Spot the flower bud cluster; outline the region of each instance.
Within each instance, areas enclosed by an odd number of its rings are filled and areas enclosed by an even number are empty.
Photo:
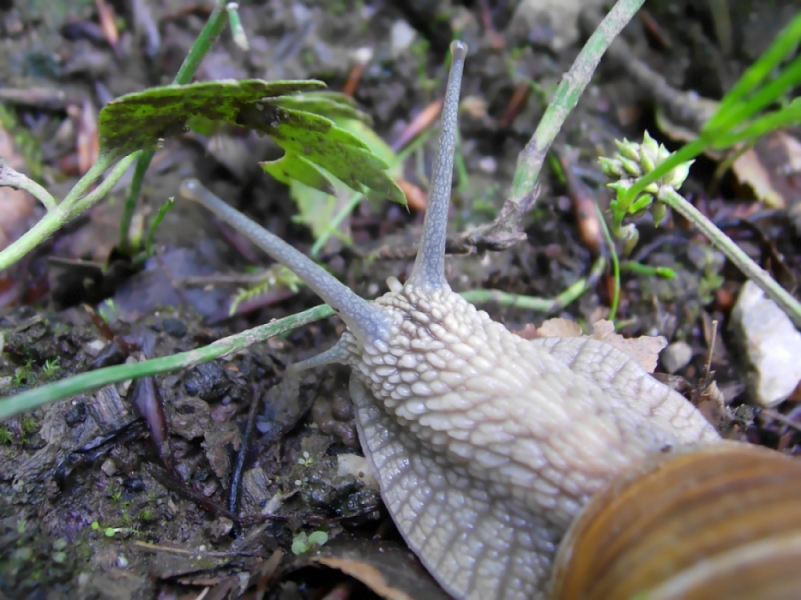
[[[648,174],[665,161],[671,154],[663,145],[658,143],[646,132],[642,143],[615,140],[619,152],[611,158],[601,157],[599,160],[601,168],[605,174],[613,180],[608,186],[616,191],[617,199],[613,202],[612,209],[622,213],[615,220],[619,224],[625,214],[638,216],[650,207],[656,225],[666,216],[666,206],[661,200],[662,194],[669,189],[674,191],[680,187],[687,178],[692,161],[680,164],[657,180],[648,184],[640,195],[628,206],[622,206],[620,200],[639,179]]]

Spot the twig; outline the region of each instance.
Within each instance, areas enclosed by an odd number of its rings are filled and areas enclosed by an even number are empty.
[[[195,556],[215,558],[254,557],[262,556],[257,553],[245,553],[236,551],[232,552],[224,552],[181,548],[146,542],[135,540],[133,544],[143,550],[151,552],[159,552],[190,556]]]
[[[801,432],[801,423],[796,422],[790,419],[784,415],[773,409],[767,408],[762,408],[759,413],[770,418],[796,430]]]
[[[250,449],[251,439],[255,424],[257,410],[260,403],[258,394],[251,394],[251,403],[248,414],[246,427],[242,437],[239,451],[236,457],[235,463],[232,469],[229,490],[229,496],[227,504],[228,510],[233,514],[237,514],[239,507],[240,493],[242,482],[242,474],[244,467],[246,458]]]

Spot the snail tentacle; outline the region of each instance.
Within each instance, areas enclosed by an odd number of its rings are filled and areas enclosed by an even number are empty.
[[[274,234],[268,231],[223,201],[206,188],[197,179],[189,179],[182,182],[179,193],[185,198],[199,203],[253,242],[275,260],[291,270],[340,315],[357,338],[364,343],[370,343],[388,338],[389,332],[389,318],[382,310],[359,296],[320,266]]]
[[[453,161],[458,130],[458,113],[461,81],[467,50],[466,43],[455,41],[451,43],[452,61],[442,113],[442,126],[424,221],[423,233],[415,263],[407,284],[431,290],[443,289],[451,290],[443,272],[449,207],[452,184]]]

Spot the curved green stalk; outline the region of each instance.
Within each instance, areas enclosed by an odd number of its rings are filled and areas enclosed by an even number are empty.
[[[801,328],[801,304],[763,269],[760,267],[727,236],[691,204],[672,188],[665,188],[658,198],[679,213],[694,225],[733,263],[750,279],[760,287],[791,319],[796,326]]]
[[[521,203],[533,190],[541,171],[545,156],[568,115],[574,108],[608,47],[643,4],[644,0],[618,0],[581,50],[569,72],[565,75],[557,88],[552,101],[546,110],[533,136],[519,156],[510,194],[510,201],[516,204]]]
[[[91,184],[113,163],[115,156],[111,155],[101,155],[96,164],[84,176],[66,198],[17,240],[0,252],[0,271],[8,268],[30,252],[45,239],[71,220],[80,212],[90,207],[100,200],[119,179],[137,156],[138,152],[126,157],[117,163],[112,171],[102,184],[84,198],[80,198],[80,194],[88,189]]]
[[[312,322],[333,315],[334,311],[326,305],[321,305],[303,312],[224,338],[204,347],[160,358],[147,360],[137,363],[119,365],[87,372],[36,388],[7,399],[0,399],[0,422],[22,412],[32,410],[45,404],[96,388],[126,380],[139,378],[190,367],[230,354]]]

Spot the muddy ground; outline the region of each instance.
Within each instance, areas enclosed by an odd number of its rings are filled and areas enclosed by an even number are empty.
[[[284,377],[286,366],[332,345],[343,329],[340,320],[330,318],[234,356],[184,371],[87,392],[0,424],[0,598],[191,598],[200,597],[298,598],[390,596],[395,587],[418,599],[442,595],[404,546],[361,466],[342,473],[339,467],[359,454],[344,368],[318,369],[292,381]],[[240,4],[251,50],[237,48],[227,31],[202,62],[196,80],[319,78],[336,90],[346,88],[373,118],[376,132],[391,145],[404,135],[411,121],[443,93],[447,44],[456,33],[471,46],[462,90],[461,149],[468,179],[456,179],[451,224],[455,233],[491,220],[505,199],[519,152],[537,126],[547,96],[573,61],[585,36],[578,28],[512,2],[375,2],[278,0]],[[0,328],[6,333],[0,370],[0,397],[93,368],[193,349],[243,329],[320,304],[311,292],[277,288],[228,312],[236,288],[224,278],[271,264],[264,256],[192,204],[179,201],[155,233],[156,255],[133,271],[113,254],[129,173],[104,202],[54,236],[7,273],[0,273]],[[8,149],[59,198],[69,190],[91,152],[96,111],[113,97],[170,81],[209,13],[210,1],[101,2],[29,3],[0,2],[3,32],[0,72],[5,110],[0,121]],[[612,151],[615,137],[640,138],[645,128],[673,149],[679,144],[677,131],[657,124],[655,103],[620,64],[605,60],[554,146],[569,175],[566,182],[550,168],[544,174],[538,201],[525,223],[526,240],[502,252],[485,252],[448,259],[449,279],[456,290],[493,289],[550,299],[589,273],[596,251],[578,216],[576,197],[585,192],[604,208],[610,199],[596,157]],[[675,280],[625,271],[618,323],[625,336],[661,335],[692,350],[671,381],[696,400],[709,360],[727,409],[708,413],[725,434],[796,453],[801,439],[795,427],[749,410],[745,371],[725,327],[743,277],[680,219],[672,218],[656,230],[648,217],[638,222],[641,238],[633,257],[642,265],[675,269]],[[704,2],[654,2],[624,33],[632,53],[677,88],[718,100],[793,14],[792,2],[732,2],[728,37]],[[281,156],[271,140],[226,128],[209,138],[194,134],[166,141],[148,173],[134,223],[140,227],[187,177],[194,177],[307,254],[316,237],[302,221],[286,187],[265,175],[256,162]],[[801,197],[801,185],[784,192],[785,205],[765,212],[752,191],[730,175],[711,185],[718,158],[699,158],[685,190],[693,202],[787,283],[798,276],[801,252],[790,214]],[[384,294],[387,276],[406,277],[423,211],[364,201],[343,224],[353,246],[333,238],[318,256],[331,270],[363,297]],[[515,331],[557,315],[590,324],[609,315],[612,280],[608,269],[577,302],[548,314],[488,303],[481,306]],[[403,179],[425,192],[435,144],[436,120],[424,125],[430,137],[403,163]],[[133,398],[160,396],[167,415],[167,440],[157,445],[130,403]],[[3,221],[4,240],[16,238],[42,214],[32,203]],[[292,554],[304,548],[303,537],[321,532],[329,539],[317,557]],[[119,38],[114,44],[101,26],[97,5],[113,9]],[[363,577],[372,567],[382,573],[385,588],[357,583],[340,570]],[[790,400],[777,409],[792,424],[799,413]],[[714,321],[721,332],[710,349]],[[364,260],[378,249],[383,260]]]

